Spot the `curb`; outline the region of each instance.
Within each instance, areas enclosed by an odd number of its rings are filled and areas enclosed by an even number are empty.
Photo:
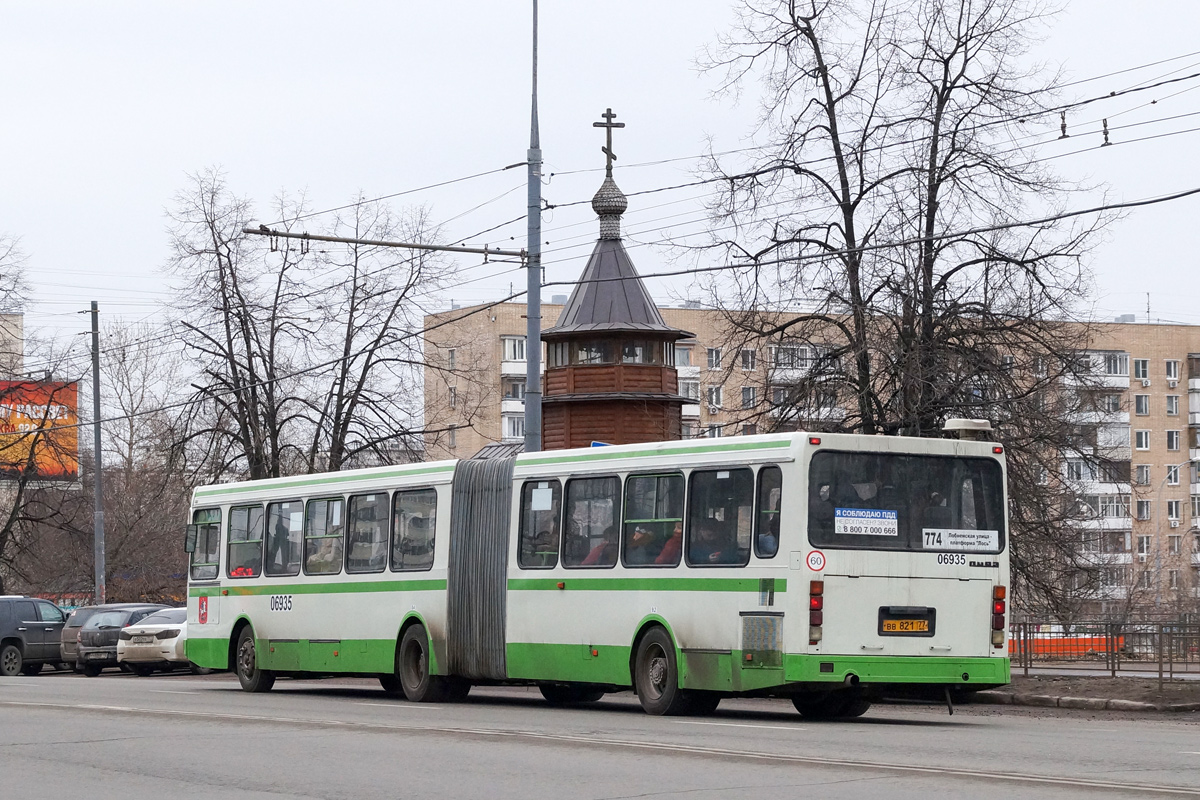
[[[979,704],[1010,705],[1120,711],[1135,711],[1139,712],[1156,711],[1180,713],[1200,711],[1200,703],[1152,703],[1119,699],[1089,698],[1041,695],[1007,692],[983,691],[974,694],[970,702]]]

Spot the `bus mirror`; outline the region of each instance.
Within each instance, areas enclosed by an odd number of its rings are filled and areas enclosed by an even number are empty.
[[[194,524],[187,524],[185,531],[185,552],[189,553],[194,553],[196,548],[196,544],[198,536],[199,526]]]

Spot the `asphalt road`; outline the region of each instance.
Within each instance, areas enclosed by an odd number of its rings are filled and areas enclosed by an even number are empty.
[[[141,677],[108,673],[98,678],[49,674],[0,680],[0,797],[142,798],[522,798],[742,798],[763,796],[1041,798],[1200,796],[1200,715],[1124,714],[961,706],[953,717],[937,706],[876,706],[859,720],[825,723],[803,721],[785,700],[726,700],[714,716],[701,718],[655,718],[643,714],[631,694],[613,695],[586,708],[551,709],[534,689],[477,687],[463,704],[419,705],[389,698],[372,681],[279,681],[270,694],[245,695],[230,675]]]

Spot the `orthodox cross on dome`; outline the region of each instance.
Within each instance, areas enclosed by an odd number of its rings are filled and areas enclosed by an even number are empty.
[[[606,176],[612,178],[612,164],[617,158],[612,150],[612,132],[614,128],[624,128],[626,123],[620,122],[613,122],[616,116],[609,107],[601,116],[606,120],[603,122],[594,122],[592,127],[602,128],[606,128],[606,146],[602,147],[602,152],[607,156],[606,165]]]

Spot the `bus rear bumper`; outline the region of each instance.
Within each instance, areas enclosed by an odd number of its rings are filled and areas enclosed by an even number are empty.
[[[987,657],[857,656],[786,654],[784,658],[785,678],[787,682],[821,683],[857,683],[875,685],[904,684],[1001,685],[1010,683],[1010,660],[1006,657]]]

